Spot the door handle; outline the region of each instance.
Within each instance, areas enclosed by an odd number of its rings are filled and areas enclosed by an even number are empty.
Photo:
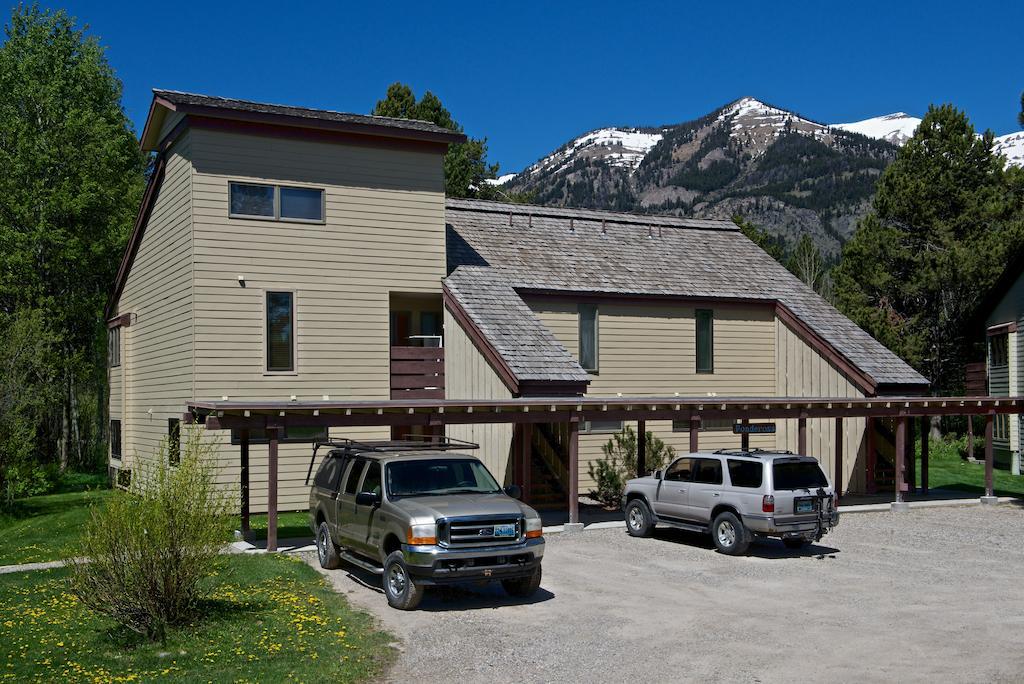
[[[720,495],[720,494],[716,492],[711,494],[713,495],[711,496],[715,497],[719,497]]]
[[[681,493],[685,493],[687,490],[684,488],[679,488],[677,491]]]

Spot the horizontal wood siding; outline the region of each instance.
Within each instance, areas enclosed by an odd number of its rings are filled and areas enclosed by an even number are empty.
[[[775,327],[776,339],[777,396],[837,397],[860,398],[866,396],[846,376],[830,364],[828,360],[807,344],[783,322],[777,321]],[[843,421],[843,489],[862,492],[864,488],[866,449],[865,418],[848,418]],[[807,424],[808,455],[817,458],[831,479],[835,480],[834,466],[835,424],[833,419],[808,419]],[[778,420],[777,448],[798,452],[798,420]]]
[[[449,311],[445,310],[444,315],[446,382],[446,399],[511,399],[511,393]],[[511,452],[513,429],[511,424],[485,424],[481,425],[446,425],[446,434],[451,437],[471,441],[481,445],[476,454],[494,475],[505,484],[512,484],[511,469]]]
[[[207,130],[195,130],[194,178],[196,399],[279,399],[318,400],[327,394],[333,399],[388,399],[390,395],[389,297],[392,293],[439,294],[446,267],[442,157],[432,153],[269,138]],[[228,181],[247,181],[325,189],[325,224],[311,224],[228,218]],[[295,292],[296,322],[296,372],[288,374],[264,373],[264,296],[273,289]],[[307,504],[308,488],[303,484],[311,450],[308,444],[282,444],[280,496],[281,508],[301,508]],[[252,447],[253,510],[265,508],[266,445]],[[388,428],[372,428],[331,433],[368,438],[387,438]],[[237,474],[238,447],[223,446],[222,462]]]
[[[598,302],[598,372],[592,374],[587,396],[645,395],[728,396],[775,396],[774,314],[768,307],[714,308],[714,373],[699,375],[696,371],[695,307],[680,305],[602,303]],[[527,304],[574,356],[578,355],[578,306],[576,302],[527,297]],[[585,492],[594,485],[589,472],[590,462],[603,456],[602,447],[611,437],[606,432],[580,435],[580,488]],[[674,431],[671,421],[647,421],[647,429],[681,454],[689,450],[689,430]],[[701,432],[700,449],[739,448],[740,438],[726,430]],[[773,436],[752,436],[750,446],[773,447],[775,443]]]
[[[167,434],[167,419],[181,416],[192,394],[193,331],[192,324],[192,226],[190,217],[192,136],[186,132],[168,154],[163,181],[118,305],[117,314],[132,314],[131,324],[121,328],[122,362],[119,374],[111,373],[111,416],[122,415],[122,449],[125,466],[137,471],[140,461],[153,459]]]

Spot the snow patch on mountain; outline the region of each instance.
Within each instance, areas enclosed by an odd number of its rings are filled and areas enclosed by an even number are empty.
[[[1024,130],[994,138],[993,151],[994,153],[1003,155],[1007,160],[1007,164],[1011,166],[1024,167]]]
[[[833,124],[829,127],[864,135],[871,138],[886,140],[897,145],[902,145],[911,137],[921,122],[920,118],[914,117],[902,112],[898,112],[855,122]]]
[[[494,179],[485,179],[484,182],[490,185],[497,186],[504,185],[516,176],[518,174],[512,173],[504,174]]]
[[[613,166],[622,167],[635,171],[648,153],[663,137],[662,133],[647,132],[637,128],[603,128],[588,133],[575,139],[559,150],[538,162],[528,169],[528,173],[532,174],[553,169],[556,173],[567,167],[579,156],[601,157]]]

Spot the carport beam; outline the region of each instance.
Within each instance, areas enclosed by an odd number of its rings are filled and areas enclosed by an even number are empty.
[[[691,414],[689,430],[689,451],[692,453],[696,453],[699,448],[699,431],[701,423],[701,417],[697,414]]]
[[[569,461],[568,465],[569,471],[569,524],[579,524],[579,421],[576,419],[569,422]]]
[[[524,501],[530,501],[531,495],[531,483],[532,437],[533,425],[529,423],[525,423],[520,426],[520,472],[519,477],[521,481],[522,496]]]
[[[835,436],[834,483],[835,500],[837,504],[841,495],[843,486],[843,443],[844,439],[843,432],[843,417],[835,417]]]
[[[799,455],[807,455],[807,414],[802,411],[798,419],[798,446],[797,450]]]
[[[741,450],[745,452],[749,451],[749,433],[743,432],[741,435]],[[748,425],[750,420],[745,418],[740,422],[744,425]]]
[[[637,435],[637,470],[636,477],[642,477],[646,472],[646,420],[638,420]]]
[[[895,491],[895,499],[896,503],[903,503],[905,499],[904,492],[906,488],[905,479],[906,434],[907,430],[907,420],[906,416],[900,416],[897,420],[896,424],[895,445],[895,465],[894,469]]]
[[[272,552],[277,552],[278,472],[278,449],[280,428],[268,426],[266,430],[269,445],[268,454],[268,486],[267,509],[267,551]]]
[[[993,471],[994,455],[993,448],[994,426],[994,415],[990,413],[985,416],[985,497],[992,497],[994,492],[993,477]]]
[[[250,531],[250,475],[249,442],[249,429],[241,429],[239,432],[241,470],[240,475],[241,515],[240,530],[244,540]]]

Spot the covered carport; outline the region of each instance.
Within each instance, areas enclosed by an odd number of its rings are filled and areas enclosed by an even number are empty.
[[[798,453],[806,453],[808,419],[833,418],[840,435],[844,419],[864,417],[869,422],[882,418],[895,419],[895,465],[894,510],[902,509],[908,489],[907,450],[919,429],[922,439],[920,490],[928,492],[928,428],[932,415],[985,416],[985,500],[993,501],[993,431],[995,415],[1019,413],[1024,397],[879,397],[863,399],[790,397],[784,398],[633,397],[584,397],[522,398],[502,400],[262,401],[190,401],[184,422],[203,424],[207,430],[234,430],[238,436],[240,453],[241,521],[243,533],[249,530],[250,454],[250,432],[264,430],[268,441],[268,550],[277,550],[278,447],[285,427],[338,427],[413,426],[440,428],[446,425],[503,423],[510,424],[565,423],[569,426],[569,524],[579,523],[579,436],[581,423],[590,420],[638,421],[638,471],[645,471],[645,425],[648,420],[689,421],[689,451],[698,451],[701,419],[728,419],[741,422],[793,419],[798,423]],[[841,478],[843,457],[842,439],[834,444],[835,473]],[[518,477],[528,476],[529,459],[517,458],[515,472]],[[748,435],[741,434],[739,447],[746,448]],[[843,482],[835,481],[836,492],[842,491]]]

